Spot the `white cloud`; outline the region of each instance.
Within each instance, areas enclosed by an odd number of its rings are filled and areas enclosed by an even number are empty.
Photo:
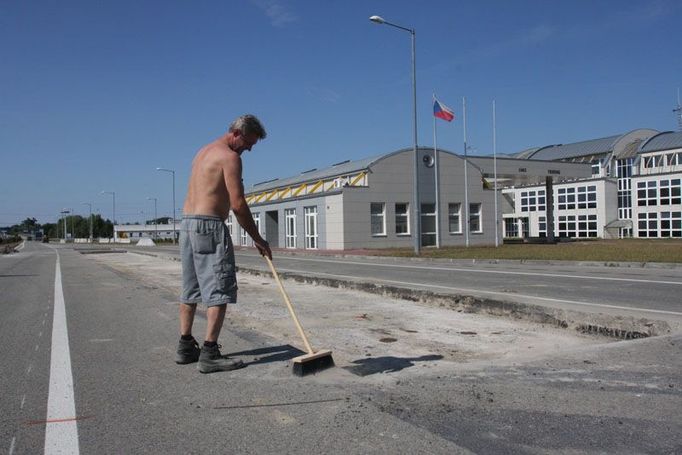
[[[288,8],[284,3],[278,0],[252,0],[253,4],[263,11],[270,20],[273,26],[278,27],[282,27],[290,23],[297,21],[298,17],[292,12]]]

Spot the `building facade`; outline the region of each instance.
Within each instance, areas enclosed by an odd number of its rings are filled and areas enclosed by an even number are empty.
[[[495,221],[494,161],[492,157],[463,157],[447,151],[419,148],[418,152],[419,192],[419,215],[413,208],[413,174],[414,156],[411,148],[363,160],[342,162],[321,170],[313,169],[290,178],[276,179],[254,185],[246,190],[247,201],[260,232],[272,246],[281,248],[341,250],[375,248],[408,248],[414,245],[414,216],[420,223],[420,245],[424,247],[466,245],[494,245],[496,235],[501,236],[502,214],[513,209],[504,198],[498,196],[497,227]],[[498,181],[511,183],[540,181],[552,172],[571,178],[589,177],[591,167],[586,164],[507,158],[497,160]],[[230,216],[227,222],[237,245],[250,246],[252,241]]]
[[[533,160],[538,158],[566,162],[590,163],[592,176],[587,179],[571,180],[556,178],[553,186],[554,232],[556,237],[579,238],[597,237],[602,238],[682,238],[680,183],[682,179],[682,132],[659,132],[648,129],[640,129],[621,135],[564,145],[556,145],[522,152],[515,157]],[[505,237],[546,237],[547,233],[546,187],[541,185],[510,186],[501,190],[514,210],[505,214],[504,233]]]

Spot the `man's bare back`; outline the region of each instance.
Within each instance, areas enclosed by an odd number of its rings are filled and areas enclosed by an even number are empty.
[[[230,208],[230,195],[226,178],[233,178],[238,174],[239,182],[230,182],[230,186],[236,184],[241,187],[241,159],[238,153],[231,149],[222,138],[205,146],[198,152],[193,161],[187,196],[183,209],[183,214],[194,215],[210,215],[217,216],[224,220],[227,219]]]
[[[204,147],[198,152],[193,161],[187,196],[183,208],[183,215],[200,215],[217,216],[226,221],[231,210],[244,230],[249,234],[258,250],[263,254],[271,258],[271,252],[269,247],[258,231],[245,198],[242,180],[242,165],[241,154],[245,151],[249,150],[265,135],[264,130],[257,132],[245,132],[231,127],[228,133]]]

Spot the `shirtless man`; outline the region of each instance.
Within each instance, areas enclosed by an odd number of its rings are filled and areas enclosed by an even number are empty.
[[[225,317],[227,304],[235,304],[237,299],[237,288],[233,245],[225,222],[231,209],[240,225],[251,237],[260,253],[272,259],[269,244],[259,234],[244,196],[241,155],[245,150],[249,151],[260,139],[266,138],[266,132],[258,119],[251,115],[244,115],[234,120],[226,134],[201,149],[194,158],[188,191],[183,210],[184,214],[180,230],[180,247],[182,262],[183,287],[180,308],[180,338],[175,363],[184,364],[199,362],[198,368],[201,373],[233,370],[244,366],[243,362],[221,355],[217,341]],[[196,306],[200,301],[207,305],[207,328],[204,344],[201,348],[192,335],[192,329]]]

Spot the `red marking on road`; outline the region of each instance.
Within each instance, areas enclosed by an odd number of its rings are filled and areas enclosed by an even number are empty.
[[[25,425],[39,425],[51,423],[61,423],[75,421],[83,420],[95,417],[93,416],[76,416],[76,417],[57,419],[37,420],[33,420],[25,422]]]

